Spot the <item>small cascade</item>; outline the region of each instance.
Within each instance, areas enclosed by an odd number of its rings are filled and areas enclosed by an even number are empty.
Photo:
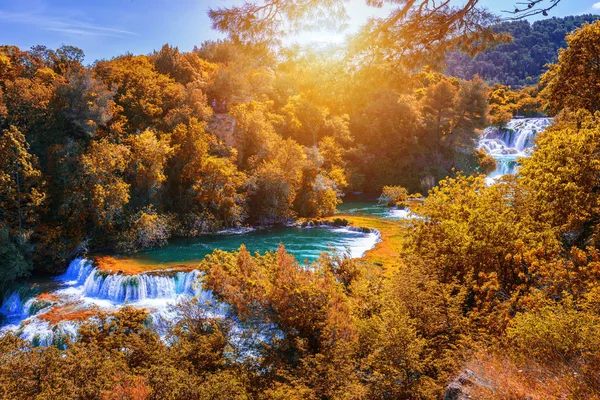
[[[489,179],[509,174],[515,174],[518,168],[518,158],[527,157],[533,152],[534,140],[537,134],[543,131],[553,123],[553,118],[525,118],[523,119],[512,119],[504,128],[494,127],[490,127],[485,130],[482,135],[479,142],[479,147],[496,160],[497,164],[497,169],[489,175]]]
[[[3,316],[9,320],[27,317],[29,314],[29,310],[31,305],[32,299],[22,299],[20,292],[13,292],[6,298],[0,307],[0,312]]]
[[[83,294],[88,297],[106,300],[119,304],[137,302],[149,299],[174,299],[183,294],[196,295],[201,293],[194,289],[193,284],[201,272],[195,270],[188,272],[170,272],[166,275],[160,275],[144,273],[136,275],[129,275],[104,273],[93,266],[90,260],[80,258],[72,261],[65,274],[58,279],[68,283],[83,287]]]
[[[61,275],[56,279],[72,285],[80,285],[84,284],[90,275],[96,270],[91,260],[84,258],[77,258],[70,263],[65,274]]]

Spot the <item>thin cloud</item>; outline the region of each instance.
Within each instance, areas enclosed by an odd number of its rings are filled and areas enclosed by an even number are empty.
[[[59,32],[74,35],[97,36],[114,36],[118,37],[135,36],[139,36],[137,33],[125,30],[86,23],[67,18],[61,18],[39,15],[28,13],[13,13],[0,10],[0,21],[13,22],[18,22],[24,24],[31,25],[41,29]]]
[[[593,3],[592,8],[596,10],[600,10],[600,2],[598,2],[594,4]]]

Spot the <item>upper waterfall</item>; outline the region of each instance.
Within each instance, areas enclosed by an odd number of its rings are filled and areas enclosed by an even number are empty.
[[[553,118],[526,118],[522,119],[513,119],[502,128],[493,126],[485,129],[480,139],[478,147],[495,159],[497,163],[497,169],[489,175],[489,178],[494,178],[509,174],[515,174],[518,166],[517,160],[522,157],[528,157],[533,150],[534,140],[537,134],[543,131],[553,123]]]

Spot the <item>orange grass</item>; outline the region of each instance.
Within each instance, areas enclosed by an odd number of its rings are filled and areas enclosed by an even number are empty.
[[[501,354],[492,354],[478,350],[467,364],[467,368],[474,372],[474,378],[471,383],[466,389],[470,398],[495,400],[512,399],[546,400],[553,399],[579,399],[596,400],[600,399],[600,391],[590,382],[573,372],[573,368],[568,368],[557,361],[556,365],[551,366],[534,364],[523,366],[518,366]]]
[[[190,271],[196,268],[196,265],[201,261],[191,261],[185,264],[176,263],[154,264],[147,261],[128,258],[117,258],[109,256],[99,256],[94,258],[95,264],[100,271],[108,273],[119,273],[127,275],[134,275],[146,272],[164,271],[168,270],[185,271]]]
[[[54,307],[49,311],[39,316],[40,319],[48,322],[52,325],[56,325],[60,322],[67,321],[83,321],[97,314],[99,310],[89,309],[77,309],[77,304],[68,304]]]

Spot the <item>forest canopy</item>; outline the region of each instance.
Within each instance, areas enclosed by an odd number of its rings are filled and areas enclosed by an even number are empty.
[[[526,20],[504,22],[494,27],[495,31],[510,34],[512,40],[508,43],[499,45],[484,51],[472,57],[466,53],[454,52],[448,54],[446,74],[464,79],[471,79],[475,76],[479,76],[489,84],[499,83],[515,88],[526,86],[537,85],[541,76],[547,70],[547,64],[555,63],[558,59],[558,50],[566,47],[566,35],[585,24],[595,22],[600,17],[593,15],[579,15],[560,18],[553,18],[536,21],[532,23]]]

